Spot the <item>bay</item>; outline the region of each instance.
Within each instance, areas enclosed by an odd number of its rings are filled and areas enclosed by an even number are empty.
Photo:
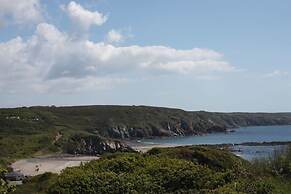
[[[232,144],[239,144],[247,142],[259,143],[266,142],[286,142],[291,141],[291,126],[290,125],[286,126],[262,126],[246,127],[236,128],[233,132],[221,133],[213,133],[200,136],[173,137],[150,139],[144,139],[140,141],[145,144],[170,145],[199,145]],[[234,145],[233,147],[234,153],[248,160],[253,160],[251,159],[258,158],[267,157],[277,150],[283,149],[286,146],[280,145],[254,145],[250,146],[246,145]]]

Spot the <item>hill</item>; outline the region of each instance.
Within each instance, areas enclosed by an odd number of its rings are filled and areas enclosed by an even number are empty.
[[[125,139],[168,136],[193,135],[222,131],[237,127],[244,126],[273,125],[291,125],[291,113],[219,113],[199,111],[186,111],[178,109],[163,108],[159,107],[135,106],[113,106],[101,105],[99,106],[47,107],[27,107],[7,109],[0,109],[0,160],[2,164],[14,158],[19,158],[28,157],[35,154],[40,155],[50,153],[60,152],[84,154],[101,154],[106,152],[125,151],[133,151],[122,141]]]

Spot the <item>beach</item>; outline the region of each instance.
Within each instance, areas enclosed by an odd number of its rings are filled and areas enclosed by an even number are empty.
[[[22,173],[26,176],[33,176],[45,173],[46,172],[59,173],[64,169],[68,167],[71,167],[78,166],[82,163],[85,163],[90,161],[99,159],[101,157],[93,156],[76,156],[66,155],[62,155],[60,156],[45,156],[19,160],[11,164],[12,169],[15,171],[21,172]]]

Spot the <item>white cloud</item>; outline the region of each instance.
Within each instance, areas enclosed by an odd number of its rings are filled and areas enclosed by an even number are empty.
[[[122,78],[102,77],[96,77],[88,76],[90,77],[86,77],[78,79],[70,78],[66,77],[52,80],[48,80],[40,82],[36,82],[30,85],[30,89],[38,93],[71,93],[84,91],[89,90],[105,90],[111,88],[116,85],[126,83],[127,81],[128,80]]]
[[[39,0],[0,0],[0,17],[11,20],[15,23],[17,24],[32,23],[36,23],[42,20],[41,8]]]
[[[277,70],[275,70],[270,73],[265,74],[264,77],[268,78],[281,77],[285,77],[289,75],[289,72],[285,71]]]
[[[96,25],[99,26],[103,24],[107,21],[107,17],[97,11],[90,11],[84,8],[79,4],[73,1],[71,1],[68,5],[60,7],[68,14],[68,15],[72,21],[73,22],[77,24],[83,30],[88,30],[92,25]]]
[[[212,74],[234,71],[234,67],[224,60],[222,54],[212,50],[196,48],[187,50],[178,50],[173,48],[162,46],[135,46],[120,47],[100,42],[93,42],[89,40],[77,39],[73,39],[65,33],[58,30],[55,26],[46,23],[42,23],[37,26],[35,33],[25,41],[20,36],[7,42],[0,43],[0,83],[4,83],[0,89],[17,91],[24,90],[32,90],[40,92],[59,91],[67,91],[91,87],[94,88],[99,88],[103,85],[123,82],[121,78],[130,75],[145,75],[149,74],[153,75],[166,74],[180,74],[197,77],[206,76]]]
[[[107,37],[106,38],[109,43],[118,43],[124,41],[125,38],[123,34],[120,32],[113,29],[114,30],[110,30],[107,34]]]

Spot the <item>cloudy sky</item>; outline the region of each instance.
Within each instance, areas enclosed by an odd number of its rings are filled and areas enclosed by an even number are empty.
[[[291,0],[246,0],[242,1],[234,0],[148,0],[144,1],[128,0],[77,0],[73,1],[61,0],[0,0],[0,107],[9,107],[39,105],[71,105],[104,104],[146,105],[175,107],[190,110],[227,111],[266,111],[270,112],[291,111]]]

